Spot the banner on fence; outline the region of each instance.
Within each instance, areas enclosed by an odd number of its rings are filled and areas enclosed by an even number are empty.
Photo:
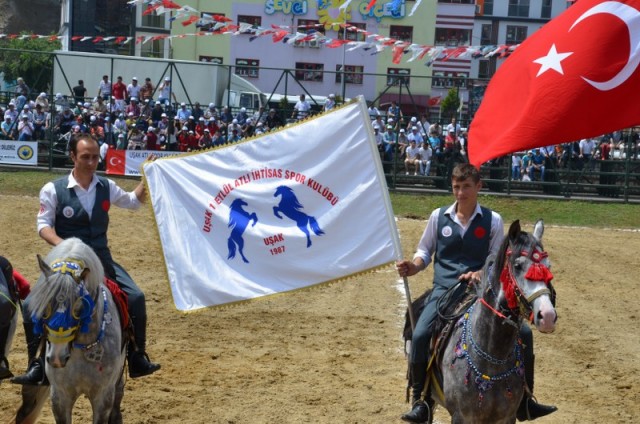
[[[5,164],[32,165],[37,165],[38,155],[37,147],[39,146],[37,142],[18,141],[2,140],[0,142],[0,163]]]
[[[111,175],[115,175],[140,176],[140,168],[149,155],[153,154],[157,157],[163,157],[176,156],[180,152],[153,151],[141,150],[123,150],[109,149],[105,159],[106,163],[105,172]]]
[[[379,158],[364,99],[321,116],[257,138],[205,152],[147,162],[143,166],[162,246],[173,298],[177,308],[184,311],[252,299],[342,279],[389,264],[400,256],[398,235]]]

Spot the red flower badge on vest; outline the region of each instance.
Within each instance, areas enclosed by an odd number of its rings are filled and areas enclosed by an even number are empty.
[[[108,200],[104,200],[102,203],[102,209],[106,212],[108,212],[110,208],[110,201]]]
[[[487,232],[485,228],[481,227],[477,227],[474,231],[474,234],[476,238],[481,239],[485,237]]]

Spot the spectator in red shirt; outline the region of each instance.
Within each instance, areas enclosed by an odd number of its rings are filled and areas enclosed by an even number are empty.
[[[124,111],[126,107],[125,99],[127,95],[127,87],[122,81],[122,77],[118,75],[116,83],[113,84],[112,89],[112,94],[116,102],[116,107]]]
[[[156,150],[160,150],[160,146],[158,142],[158,137],[156,131],[156,130],[153,126],[149,126],[148,131],[144,139],[146,142],[146,150],[154,151]]]

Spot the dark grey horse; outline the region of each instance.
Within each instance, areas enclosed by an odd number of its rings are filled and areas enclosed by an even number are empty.
[[[557,316],[551,300],[549,261],[541,243],[544,227],[542,220],[536,223],[532,234],[521,231],[518,220],[512,224],[497,256],[488,258],[484,268],[484,280],[477,288],[479,297],[466,311],[453,327],[447,343],[438,359],[436,374],[440,384],[431,387],[432,398],[447,409],[451,416],[451,423],[498,424],[512,424],[516,422],[516,412],[526,389],[524,378],[523,348],[519,339],[519,330],[524,320],[531,317],[538,331],[549,333],[554,331]]]
[[[125,352],[119,314],[111,294],[103,283],[104,273],[102,265],[92,249],[77,238],[70,238],[55,246],[44,260],[38,257],[42,275],[30,294],[30,311],[37,329],[46,335],[46,360],[45,371],[50,384],[52,408],[56,423],[71,423],[73,407],[78,397],[84,394],[92,405],[94,424],[121,423],[120,405],[124,392],[124,382],[123,375]],[[30,423],[35,422],[50,390],[45,386],[23,386],[23,402],[16,416],[16,423]]]

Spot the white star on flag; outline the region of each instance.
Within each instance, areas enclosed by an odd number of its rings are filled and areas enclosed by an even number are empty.
[[[548,70],[552,69],[556,71],[562,75],[564,74],[562,67],[561,62],[569,56],[573,54],[573,52],[562,53],[558,53],[555,44],[553,44],[550,49],[547,55],[539,58],[532,62],[542,65],[539,70],[536,76],[536,78]]]

